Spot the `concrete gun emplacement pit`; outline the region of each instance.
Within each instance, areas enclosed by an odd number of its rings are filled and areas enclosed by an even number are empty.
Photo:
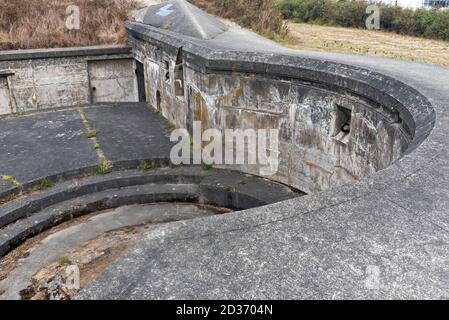
[[[125,23],[130,45],[123,47],[74,48],[55,50],[2,51],[0,57],[0,142],[5,151],[0,154],[0,254],[6,256],[34,237],[72,219],[104,210],[122,210],[124,206],[168,202],[211,206],[232,211],[221,215],[190,210],[184,217],[167,217],[167,211],[153,211],[138,239],[72,298],[82,299],[304,299],[449,298],[449,242],[447,208],[449,204],[448,138],[449,72],[443,67],[371,57],[291,50],[233,24],[216,19],[185,1],[169,1],[140,11],[137,21]],[[205,129],[255,129],[274,128],[279,130],[279,171],[267,179],[259,177],[257,165],[219,166],[208,171],[194,166],[170,167],[170,130],[176,127],[192,131],[192,122],[199,121]],[[17,274],[12,271],[0,281],[0,297],[18,298],[18,289],[5,287]],[[28,274],[41,269],[48,261],[29,263]],[[107,160],[107,174],[92,175]],[[43,181],[55,182],[51,187],[36,191]],[[85,131],[96,131],[89,139],[84,136]]]

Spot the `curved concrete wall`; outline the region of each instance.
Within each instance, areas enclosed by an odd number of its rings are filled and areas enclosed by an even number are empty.
[[[230,129],[279,129],[280,155],[279,172],[271,178],[291,185],[309,193],[323,190],[361,178],[384,168],[415,148],[431,131],[435,118],[433,110],[426,98],[411,88],[393,79],[361,69],[324,61],[263,53],[226,52],[210,49],[187,39],[137,23],[129,23],[130,43],[137,59],[145,65],[147,99],[150,105],[160,109],[167,118],[179,127],[190,128],[193,120],[200,120],[205,128]],[[258,174],[258,166],[238,166],[238,170]],[[342,132],[342,126],[347,122],[350,126],[350,133]],[[182,93],[179,92],[179,80],[182,81]],[[182,75],[178,74],[182,65]]]

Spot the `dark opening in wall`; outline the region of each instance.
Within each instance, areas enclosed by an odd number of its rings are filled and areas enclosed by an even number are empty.
[[[333,136],[336,140],[346,144],[349,140],[351,129],[351,124],[352,110],[336,104],[336,111],[334,129]]]
[[[142,63],[136,60],[135,63],[136,68],[135,71],[136,76],[137,80],[138,92],[139,102],[146,102],[145,82],[144,67]]]
[[[182,47],[178,52],[176,64],[175,69],[175,95],[179,97],[183,97],[184,95],[184,79],[182,51]]]
[[[156,107],[158,111],[161,111],[161,96],[160,91],[157,91],[156,96],[156,105],[157,103]]]
[[[8,79],[7,77],[0,74],[0,115],[5,114],[7,114],[13,112],[12,107],[12,102],[10,98],[11,97],[9,84]]]
[[[170,84],[170,65],[169,61],[165,60],[164,62],[165,76],[165,82],[168,84]]]

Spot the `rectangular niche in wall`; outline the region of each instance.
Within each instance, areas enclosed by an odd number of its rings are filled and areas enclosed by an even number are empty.
[[[182,50],[181,48],[178,52],[175,69],[175,95],[178,97],[184,97],[184,72],[183,65]]]
[[[91,103],[106,102],[138,102],[139,99],[136,85],[134,68],[132,59],[113,59],[109,60],[88,60],[88,68],[91,98]]]
[[[135,60],[135,72],[136,76],[139,101],[140,102],[146,102],[146,96],[145,79],[145,75],[144,68],[143,64],[139,61]]]
[[[333,133],[332,135],[334,139],[342,143],[347,144],[349,141],[351,131],[352,109],[344,107],[340,105],[336,105],[335,116],[334,120]]]
[[[168,60],[164,60],[164,75],[165,73],[164,79],[165,83],[169,85],[171,84],[170,71],[170,62]]]

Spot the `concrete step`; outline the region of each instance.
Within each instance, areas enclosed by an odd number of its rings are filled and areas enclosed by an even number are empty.
[[[147,184],[103,191],[85,195],[50,206],[28,217],[23,218],[7,226],[0,230],[0,257],[2,256],[25,240],[61,223],[86,214],[133,204],[139,204],[163,202],[198,202],[199,188],[197,184]]]
[[[108,209],[134,204],[140,204],[166,202],[184,202],[206,204],[237,210],[244,210],[300,196],[301,194],[284,185],[258,177],[234,171],[222,170],[205,170],[195,167],[157,169],[145,172],[136,170],[117,172],[102,176],[95,176],[63,182],[50,189],[33,194],[23,196],[0,207],[0,258],[25,240],[61,223],[79,216]]]
[[[114,172],[103,176],[94,176],[71,180],[60,183],[54,187],[44,191],[26,195],[0,206],[0,228],[19,219],[32,214],[47,207],[60,202],[90,193],[116,188],[153,183],[198,183],[205,177],[205,172],[200,170],[194,169],[175,168],[173,169],[158,169],[145,172],[137,170],[130,170]]]
[[[147,171],[129,170],[115,172],[102,176],[94,176],[71,180],[60,183],[54,187],[47,190],[23,196],[0,206],[0,228],[16,221],[24,217],[29,216],[47,207],[64,201],[95,192],[118,188],[155,183],[165,184],[174,183],[193,183],[201,185],[202,192],[216,205],[241,210],[276,202],[299,196],[304,194],[295,191],[284,185],[258,177],[234,171],[222,170],[212,170],[206,171],[196,167],[180,167],[176,168],[164,168]],[[241,195],[236,198],[236,194]]]

